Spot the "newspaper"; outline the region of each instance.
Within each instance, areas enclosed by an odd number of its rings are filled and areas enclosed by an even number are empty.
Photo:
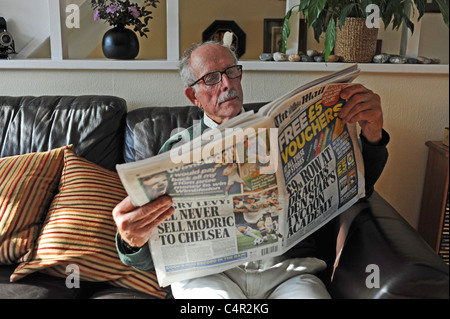
[[[292,91],[261,108],[259,112],[246,112],[218,127],[195,136],[190,142],[175,146],[172,150],[151,158],[131,163],[117,165],[117,170],[126,190],[135,205],[140,206],[164,194],[172,196],[175,213],[153,231],[149,244],[160,286],[167,286],[174,282],[221,272],[246,262],[282,254],[348,208],[364,195],[364,168],[355,125],[342,125],[338,115],[345,101],[339,98],[341,90],[359,74],[359,70],[355,64],[347,68],[316,80]]]

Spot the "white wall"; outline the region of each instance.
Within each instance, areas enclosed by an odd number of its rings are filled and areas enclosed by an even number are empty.
[[[15,42],[16,53],[26,49],[29,44],[34,47],[39,45],[48,38],[50,33],[49,26],[49,19],[48,0],[23,0],[19,1],[15,0],[0,0],[0,16],[5,18],[7,24],[8,32],[12,35]]]

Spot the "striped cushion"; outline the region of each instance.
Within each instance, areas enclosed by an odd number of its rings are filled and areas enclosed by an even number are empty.
[[[109,171],[75,155],[72,151],[66,150],[64,157],[65,161],[58,193],[52,202],[34,252],[31,261],[19,265],[11,276],[10,280],[15,281],[35,271],[41,271],[51,275],[67,278],[71,272],[65,268],[72,264],[78,266],[80,276],[80,280],[93,281],[106,281],[113,285],[133,289],[147,293],[157,297],[165,297],[165,291],[158,287],[155,273],[140,271],[125,265],[120,261],[115,244],[116,227],[112,217],[112,209],[127,195],[116,172]]]
[[[42,221],[57,188],[63,166],[64,147],[45,152],[39,152],[2,158],[0,160],[0,264],[10,264],[20,261],[25,261],[29,259],[35,241],[38,236]]]

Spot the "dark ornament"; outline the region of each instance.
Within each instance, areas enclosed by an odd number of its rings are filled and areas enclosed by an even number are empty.
[[[112,59],[126,60],[133,59],[138,55],[139,51],[139,43],[138,39],[136,35],[132,30],[128,29],[121,25],[118,25],[111,29],[106,32],[103,37],[102,43],[102,47],[105,57]]]

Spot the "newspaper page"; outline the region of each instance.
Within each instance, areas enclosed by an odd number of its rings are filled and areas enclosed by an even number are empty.
[[[227,126],[205,132],[188,143],[176,146],[169,152],[137,162],[118,165],[117,169],[126,190],[135,204],[140,206],[164,194],[171,195],[176,212],[153,231],[149,244],[159,284],[165,286],[177,281],[218,273],[249,261],[282,254],[356,202],[364,193],[362,158],[357,140],[355,125],[341,126],[338,114],[345,101],[339,99],[340,90],[355,77],[356,70],[353,66],[348,72],[338,72],[339,76],[330,76],[305,90],[296,89],[279,99],[276,106],[269,105],[271,110],[264,115],[247,112],[227,122]]]
[[[171,196],[175,210],[174,214],[159,225],[153,232],[149,243],[158,279],[160,286],[166,286],[173,282],[220,272],[250,260],[255,260],[267,255],[279,254],[282,248],[283,239],[278,228],[278,214],[282,209],[279,204],[276,167],[278,153],[271,149],[271,143],[277,143],[276,129],[268,127],[270,120],[256,117],[246,123],[254,122],[254,126],[243,129],[236,127],[227,128],[222,132],[214,129],[191,142],[160,155],[160,160],[149,159],[116,166],[124,184],[135,205],[142,205],[164,194]],[[213,135],[220,136],[208,143],[200,143],[210,139]],[[196,143],[202,147],[193,148]]]
[[[349,84],[326,84],[317,86],[284,102],[273,115],[274,121],[274,126],[278,128],[278,146],[280,158],[279,170],[283,173],[283,180],[277,183],[286,191],[287,210],[282,225],[287,228],[283,230],[286,248],[290,248],[332,219],[347,209],[359,199],[364,196],[364,170],[362,157],[357,138],[356,125],[342,125],[338,115],[345,102],[339,97],[341,90]]]

